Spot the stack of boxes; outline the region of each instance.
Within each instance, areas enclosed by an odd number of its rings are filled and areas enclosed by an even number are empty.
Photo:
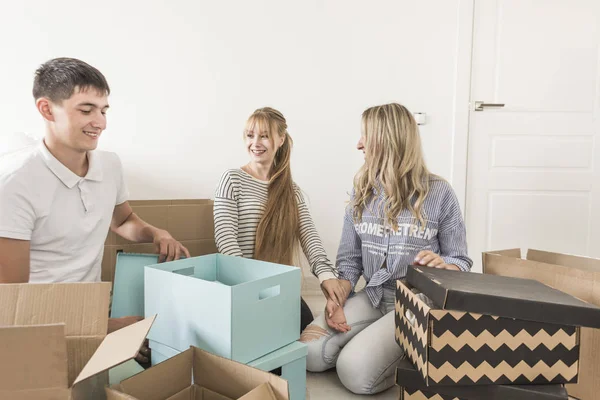
[[[158,264],[156,256],[121,253],[117,256],[112,317],[127,315],[158,315],[148,336],[152,353],[152,364],[156,365],[194,346],[214,354],[267,371],[281,367],[281,375],[289,384],[290,400],[301,400],[305,398],[306,384],[306,365],[307,345],[297,342],[300,335],[300,302],[301,272],[298,268],[219,254],[214,254]]]
[[[600,308],[584,302],[536,281],[472,273],[466,273],[423,267],[410,267],[405,281],[397,281],[396,318],[396,341],[404,350],[411,364],[397,369],[396,382],[401,388],[401,399],[439,399],[443,398],[468,399],[568,399],[563,384],[578,382],[580,326],[600,327]],[[421,293],[427,296],[426,300],[414,293]]]

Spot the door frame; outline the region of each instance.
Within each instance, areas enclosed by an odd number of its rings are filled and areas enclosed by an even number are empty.
[[[460,0],[457,15],[458,22],[456,61],[454,72],[453,122],[452,131],[451,168],[450,178],[461,208],[466,225],[468,216],[466,206],[468,157],[469,147],[468,143],[469,135],[470,105],[473,43],[474,15],[474,0]]]

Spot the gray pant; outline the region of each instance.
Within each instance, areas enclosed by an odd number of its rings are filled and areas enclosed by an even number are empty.
[[[379,308],[374,308],[365,292],[360,292],[348,299],[344,307],[346,319],[352,330],[346,333],[340,333],[329,328],[322,314],[313,321],[302,334],[301,341],[308,344],[307,370],[313,372],[320,372],[336,367],[339,378],[343,385],[349,390],[357,394],[373,394],[386,390],[395,384],[395,369],[400,360],[404,358],[404,353],[400,346],[395,342],[395,327],[394,316],[395,290],[384,288],[384,295]]]

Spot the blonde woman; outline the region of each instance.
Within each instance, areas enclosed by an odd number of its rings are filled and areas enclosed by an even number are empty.
[[[374,394],[394,386],[394,372],[397,364],[404,356],[402,349],[395,343],[394,303],[395,299],[395,280],[405,278],[408,264],[417,264],[460,271],[469,271],[473,261],[467,256],[466,233],[458,201],[449,183],[429,172],[424,162],[417,124],[409,110],[398,104],[388,104],[367,109],[362,116],[362,134],[357,147],[365,156],[365,163],[356,176],[350,202],[345,214],[342,237],[336,263],[340,279],[350,296],[341,307],[328,300],[325,312],[306,328],[301,337],[301,341],[308,343],[307,369],[317,373],[337,366],[337,374],[345,387],[356,394]],[[355,293],[354,287],[362,275],[367,283],[365,290]]]
[[[292,140],[288,132],[285,117],[278,111],[268,106],[257,110],[248,118],[244,132],[244,140],[251,161],[243,167],[226,171],[222,177],[215,194],[214,213],[216,243],[220,253],[289,265],[296,264],[295,256],[300,245],[308,260],[313,274],[318,277],[325,295],[333,299],[331,304],[340,304],[340,300],[347,297],[339,280],[337,271],[329,261],[308,209],[300,188],[293,182],[290,164]],[[301,332],[313,319],[312,312],[301,298]]]

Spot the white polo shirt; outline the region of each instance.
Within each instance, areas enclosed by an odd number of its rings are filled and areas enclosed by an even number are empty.
[[[128,194],[124,180],[121,162],[116,154],[97,150],[88,153],[89,167],[87,175],[82,178],[73,173],[50,153],[42,141],[39,145],[4,160],[0,159],[0,237],[30,241],[30,283],[76,282],[89,282],[100,281],[103,247],[110,225],[114,208],[128,199]]]

